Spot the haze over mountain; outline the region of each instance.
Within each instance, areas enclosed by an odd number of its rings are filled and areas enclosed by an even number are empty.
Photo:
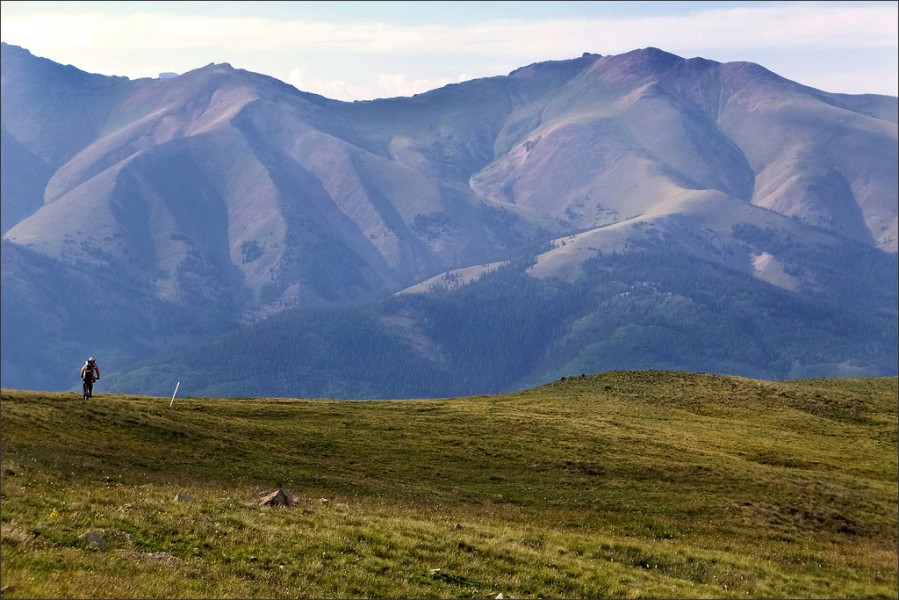
[[[107,389],[145,393],[168,392],[178,379],[188,395],[330,395],[347,398],[432,396],[503,391],[583,372],[642,367],[707,371],[769,378],[897,374],[897,97],[833,94],[791,82],[755,64],[685,59],[654,48],[527,65],[506,75],[469,81],[410,97],[346,103],[303,92],[269,77],[214,63],[173,78],[133,80],[89,74],[2,44],[2,386],[66,390],[87,354],[103,357]]]

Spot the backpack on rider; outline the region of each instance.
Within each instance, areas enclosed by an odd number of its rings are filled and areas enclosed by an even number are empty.
[[[92,383],[100,378],[99,369],[94,358],[95,357],[90,357],[81,369],[81,376],[82,380]]]
[[[83,381],[83,390],[85,399],[92,397],[92,384],[100,378],[99,369],[94,357],[90,357],[81,369],[81,377]]]

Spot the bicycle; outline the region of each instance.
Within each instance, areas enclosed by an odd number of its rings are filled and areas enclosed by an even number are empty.
[[[92,395],[93,378],[89,376],[83,380],[83,399],[86,400],[91,399]]]

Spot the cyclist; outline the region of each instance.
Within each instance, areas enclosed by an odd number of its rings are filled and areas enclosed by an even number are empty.
[[[92,395],[92,388],[93,382],[99,380],[100,376],[99,368],[94,357],[90,357],[85,363],[81,370],[81,377],[84,383],[84,397],[89,399]]]

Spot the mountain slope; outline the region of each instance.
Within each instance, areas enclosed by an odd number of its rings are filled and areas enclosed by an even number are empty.
[[[571,282],[531,276],[532,262],[510,261],[463,285],[447,279],[428,293],[405,293],[377,303],[351,309],[296,309],[107,378],[103,389],[146,394],[166,395],[179,381],[182,392],[192,396],[276,396],[333,397],[345,399],[438,397],[512,391],[573,375],[629,367],[682,369],[688,364],[700,371],[777,379],[811,377],[823,375],[858,376],[890,372],[899,361],[895,315],[879,308],[882,302],[899,303],[893,275],[898,267],[896,259],[860,245],[834,247],[803,258],[803,264],[828,292],[814,297],[801,295],[721,265],[672,252],[662,242],[625,253],[614,252],[584,262],[582,274]],[[839,262],[868,265],[844,281]],[[751,241],[762,233],[744,230],[737,234]],[[851,312],[840,305],[847,300],[856,306]]]
[[[665,256],[694,261],[794,294],[795,306],[825,303],[835,318],[886,320],[872,344],[880,349],[892,341],[897,309],[892,296],[859,291],[860,305],[831,293],[864,270],[857,247],[875,252],[874,270],[890,284],[898,279],[890,266],[897,252],[897,98],[830,94],[786,80],[757,65],[681,58],[651,47],[615,56],[587,54],[575,59],[534,64],[501,76],[460,83],[409,98],[343,103],[306,93],[267,77],[216,63],[167,80],[107,78],[64,67],[3,44],[4,246],[22,251],[3,253],[3,318],[17,323],[3,330],[3,385],[68,387],[71,369],[61,356],[46,367],[50,378],[23,378],[28,369],[11,349],[56,340],[73,354],[105,354],[112,371],[262,320],[292,308],[342,308],[451,280],[454,286],[509,259],[530,264],[529,276],[570,283],[595,274],[589,265],[612,253],[634,253],[649,262]],[[42,319],[49,301],[58,315],[112,313],[123,318],[107,332],[79,332],[65,325],[70,318]],[[864,372],[878,373],[892,352],[879,356],[847,356]],[[59,285],[102,272],[102,290]],[[843,333],[829,332],[814,339],[813,347],[843,343]],[[833,365],[833,357],[809,356],[795,372],[815,363]],[[824,256],[832,267],[826,274],[813,261]]]

